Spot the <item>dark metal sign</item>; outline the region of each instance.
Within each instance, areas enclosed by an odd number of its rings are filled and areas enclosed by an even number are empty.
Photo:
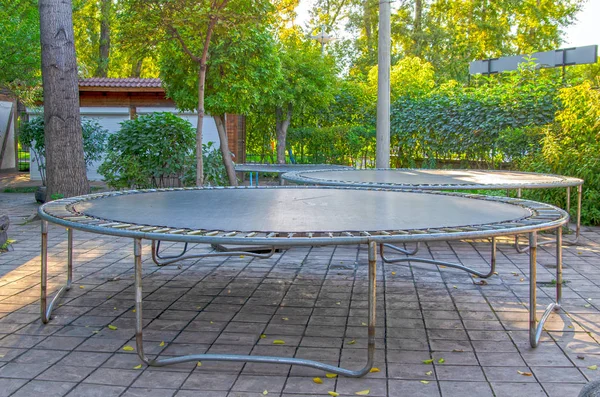
[[[527,57],[533,58],[538,65],[542,68],[562,67],[571,65],[597,63],[598,54],[598,45],[591,45],[589,46],[577,47],[561,49],[550,51],[534,53],[530,55],[522,55],[494,58],[483,60],[477,60],[470,63],[469,68],[470,74],[489,74],[507,71],[517,70],[520,63],[525,62]]]

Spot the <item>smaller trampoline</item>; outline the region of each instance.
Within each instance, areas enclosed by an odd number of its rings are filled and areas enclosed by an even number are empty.
[[[280,180],[280,185],[284,184],[283,179],[280,178],[282,174],[290,172],[304,171],[325,170],[330,170],[353,169],[353,167],[340,165],[324,164],[272,164],[250,163],[243,164],[235,164],[235,172],[245,172],[249,173],[250,177],[249,181],[251,186],[253,186],[253,177],[254,175],[255,185],[258,186],[259,177],[259,173],[274,173],[279,174]]]
[[[566,212],[570,211],[571,188],[577,188],[577,202],[576,235],[572,243],[576,243],[580,235],[581,217],[581,205],[583,180],[576,178],[552,174],[546,174],[499,170],[431,169],[354,169],[352,170],[299,170],[281,175],[282,179],[300,184],[354,187],[364,187],[394,189],[443,190],[517,190],[517,197],[521,197],[522,189],[566,188]]]

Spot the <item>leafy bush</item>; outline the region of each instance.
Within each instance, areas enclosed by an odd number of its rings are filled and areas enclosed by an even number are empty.
[[[44,121],[43,114],[31,119],[23,125],[19,135],[20,142],[26,146],[30,147],[33,152],[42,180],[44,186],[46,182],[45,173],[45,151],[44,128]],[[84,158],[87,168],[94,162],[100,160],[105,149],[108,130],[101,127],[97,120],[89,119],[83,119],[81,123],[83,139]]]
[[[165,112],[157,112],[122,122],[119,131],[109,137],[107,154],[104,161],[97,171],[105,178],[108,185],[114,188],[150,188],[182,186],[181,179],[189,169],[194,167],[195,132],[191,124],[187,121],[171,113]]]
[[[600,94],[588,81],[579,85],[561,90],[559,96],[563,107],[556,115],[556,123],[545,129],[541,144],[541,150],[521,160],[518,165],[522,169],[540,172],[547,172],[576,177],[584,180],[582,208],[582,223],[596,225],[600,224]],[[564,194],[548,191],[537,191],[529,193],[529,197],[563,206],[565,202]],[[573,206],[571,216],[575,217],[575,206]],[[573,192],[572,203],[575,203],[575,192]]]
[[[123,122],[119,131],[109,137],[107,154],[104,161],[98,170],[109,186],[116,189],[177,187],[194,185],[196,169],[195,156],[195,130],[189,122],[171,113],[165,112],[156,112]],[[227,181],[220,151],[214,148],[211,142],[203,146],[205,182],[214,185],[225,185]]]

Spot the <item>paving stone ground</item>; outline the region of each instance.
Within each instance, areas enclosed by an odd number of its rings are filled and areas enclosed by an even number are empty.
[[[182,397],[327,396],[330,390],[347,397],[368,389],[370,396],[499,396],[576,396],[586,381],[599,378],[599,370],[587,369],[600,363],[600,228],[584,228],[579,244],[564,246],[564,311],[551,315],[537,350],[528,344],[528,256],[516,253],[509,238],[499,242],[498,272],[483,285],[462,271],[419,263],[378,264],[376,366],[379,370],[359,379],[327,378],[322,371],[297,366],[248,363],[196,362],[160,368],[142,367],[136,353],[122,350],[125,345],[135,347],[132,240],[74,232],[74,283],[48,326],[39,321],[40,248],[39,221],[21,224],[37,208],[31,194],[0,194],[0,210],[11,215],[10,238],[15,239],[13,250],[0,255],[0,396],[119,396]],[[144,244],[144,288],[145,353],[165,356],[194,353],[231,353],[303,357],[354,368],[361,367],[366,356],[367,247],[351,246],[295,248],[263,260],[240,256],[186,261],[160,268],[151,261],[149,244]],[[419,256],[463,263],[482,270],[488,266],[490,242],[483,240],[428,244],[420,250]],[[554,294],[555,247],[549,244],[538,249],[538,311],[543,310]],[[51,225],[49,241],[49,281],[52,292],[65,281],[66,231]],[[180,245],[164,245],[168,252],[177,252]],[[194,246],[194,252],[208,252],[209,246]],[[284,340],[285,345],[273,344],[273,340]],[[323,384],[312,381],[318,375]]]

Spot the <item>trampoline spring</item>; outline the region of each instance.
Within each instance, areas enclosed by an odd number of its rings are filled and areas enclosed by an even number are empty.
[[[220,231],[213,231],[205,233],[206,236],[215,236],[220,233],[218,232]]]
[[[291,238],[296,234],[292,232],[293,233],[288,233],[287,238]]]
[[[255,232],[251,232],[249,233],[244,237],[250,237],[248,238],[256,236],[259,233]]]
[[[170,231],[169,234],[181,234],[185,232],[187,230],[185,229],[178,229],[176,230]]]
[[[112,222],[110,223],[106,223],[98,225],[100,227],[112,227],[116,225],[118,225],[121,223],[117,222]]]
[[[133,225],[128,228],[128,230],[130,230],[134,231],[142,229],[145,226],[139,225]]]
[[[129,227],[133,225],[130,224],[120,224],[113,226],[113,228],[118,229],[128,228]]]
[[[145,227],[140,230],[142,232],[151,232],[157,229],[156,227],[148,226],[150,227]]]
[[[333,233],[329,232],[327,233],[328,237],[333,238],[333,236],[334,238]]]
[[[169,228],[159,228],[155,230],[154,229],[153,233],[165,233],[169,231],[170,230],[172,229]]]
[[[269,233],[266,237],[268,238],[277,237],[278,235],[278,233],[274,232]]]
[[[187,235],[200,235],[205,233],[205,230],[195,230],[188,232]]]
[[[224,233],[224,237],[231,237],[236,235],[237,234],[239,233],[236,231],[232,231],[234,232],[229,232],[225,234]]]
[[[313,233],[312,232],[308,232],[307,235],[310,239],[311,238],[313,237]]]
[[[363,236],[371,236],[371,235],[370,233],[366,231],[363,231],[359,233]]]
[[[343,234],[349,237],[353,237],[355,236],[351,233],[346,231],[347,232],[343,232]],[[329,232],[331,238],[332,237],[334,236],[330,233]]]

